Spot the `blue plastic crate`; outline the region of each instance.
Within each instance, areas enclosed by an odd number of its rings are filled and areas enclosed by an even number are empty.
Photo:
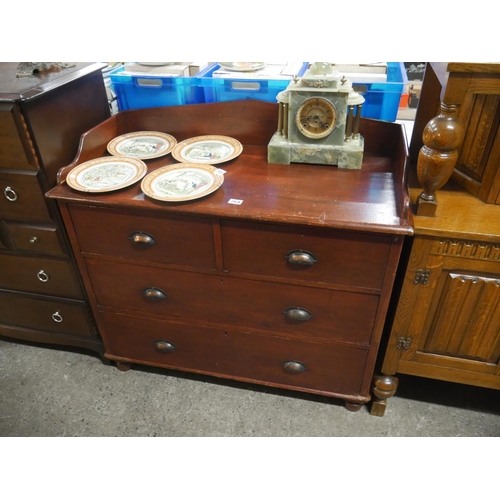
[[[361,112],[362,117],[372,118],[387,121],[396,121],[401,96],[405,89],[407,82],[407,77],[405,68],[403,62],[388,62],[387,82],[379,83],[374,83],[352,82],[353,88],[364,96],[365,100]]]
[[[276,97],[278,93],[286,89],[290,81],[286,79],[273,80],[269,79],[221,78],[212,78],[213,73],[221,67],[216,63],[197,74],[199,87],[204,91],[204,96],[205,102],[222,102],[251,99],[277,103]],[[297,76],[303,75],[307,68],[308,63],[304,61]]]
[[[148,108],[203,103],[204,99],[203,89],[198,86],[198,81],[196,77],[167,77],[151,75],[134,75],[123,73],[123,69],[109,75],[113,89],[117,97],[119,110],[122,111],[131,109]]]

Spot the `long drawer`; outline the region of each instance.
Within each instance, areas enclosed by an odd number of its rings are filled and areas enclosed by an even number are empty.
[[[154,314],[184,321],[198,321],[235,326],[241,328],[264,330],[289,336],[320,340],[330,340],[362,344],[369,344],[378,302],[378,295],[364,294],[235,278],[223,278],[215,275],[162,269],[104,261],[96,259],[87,259],[87,267],[92,281],[98,304],[105,307],[135,311],[145,314]]]
[[[56,299],[30,294],[0,290],[0,323],[9,325],[83,337],[95,337],[96,335],[86,304],[82,301]]]
[[[73,265],[68,260],[21,256],[17,255],[0,254],[0,288],[77,299],[83,298],[81,287]]]
[[[224,261],[224,268],[230,272],[246,273],[292,279],[380,289],[384,278],[386,264],[391,244],[391,238],[386,235],[366,234],[306,227],[288,226],[227,220],[221,222],[222,241]]]
[[[205,218],[154,214],[150,213],[77,206],[72,205],[70,209],[72,219],[75,225],[81,249],[85,253],[105,255],[133,259],[140,259],[161,263],[211,269],[216,268],[213,231],[211,219]]]
[[[43,191],[40,187],[37,176],[41,173],[25,171],[0,171],[0,218],[6,219],[45,222],[50,222],[51,218],[45,200]]]
[[[332,346],[303,341],[251,334],[206,327],[198,327],[101,311],[99,315],[107,354],[134,362],[154,364],[165,367],[188,370],[222,376],[235,377],[255,382],[269,383],[286,387],[340,394],[355,395],[359,393],[367,355],[367,350],[346,347]]]

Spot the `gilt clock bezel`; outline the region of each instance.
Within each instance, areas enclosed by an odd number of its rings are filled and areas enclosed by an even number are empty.
[[[323,97],[309,97],[298,107],[296,114],[296,125],[299,132],[306,137],[313,139],[321,139],[330,135],[333,131],[337,121],[337,114],[335,106],[327,99]],[[313,131],[303,128],[304,117],[303,115],[305,110],[311,106],[323,108],[328,112],[331,112],[332,116],[328,124],[328,128],[318,133],[318,132]]]

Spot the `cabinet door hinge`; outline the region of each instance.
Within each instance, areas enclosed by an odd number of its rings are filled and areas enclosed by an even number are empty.
[[[396,346],[397,349],[407,350],[410,349],[412,341],[412,339],[408,337],[407,338],[403,337],[399,337]]]
[[[415,274],[414,281],[413,279],[414,284],[421,284],[425,285],[428,284],[431,271],[431,270],[422,269],[418,269]]]

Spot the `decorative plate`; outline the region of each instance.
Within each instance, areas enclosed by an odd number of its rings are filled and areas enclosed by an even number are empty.
[[[109,142],[107,148],[111,155],[120,156],[145,160],[160,157],[169,153],[177,143],[176,139],[172,136],[166,133],[146,131],[128,133],[115,138]]]
[[[177,160],[181,162],[208,164],[216,164],[225,162],[233,159],[240,155],[243,149],[241,143],[235,139],[226,136],[208,135],[206,136],[201,136],[188,139],[177,144],[172,151],[172,156]]]
[[[247,72],[260,70],[266,66],[266,62],[219,62],[218,64],[224,69],[231,71]]]
[[[202,165],[191,163],[182,163],[164,166],[150,173],[142,180],[141,187],[142,191],[149,197],[158,200],[172,202],[187,201],[203,197],[215,191],[222,185],[224,178],[222,171],[210,165]]]
[[[108,192],[124,188],[129,186],[140,180],[147,172],[147,166],[142,160],[123,157],[102,157],[81,164],[71,170],[66,179],[67,184],[72,188],[79,191],[94,193]]]

